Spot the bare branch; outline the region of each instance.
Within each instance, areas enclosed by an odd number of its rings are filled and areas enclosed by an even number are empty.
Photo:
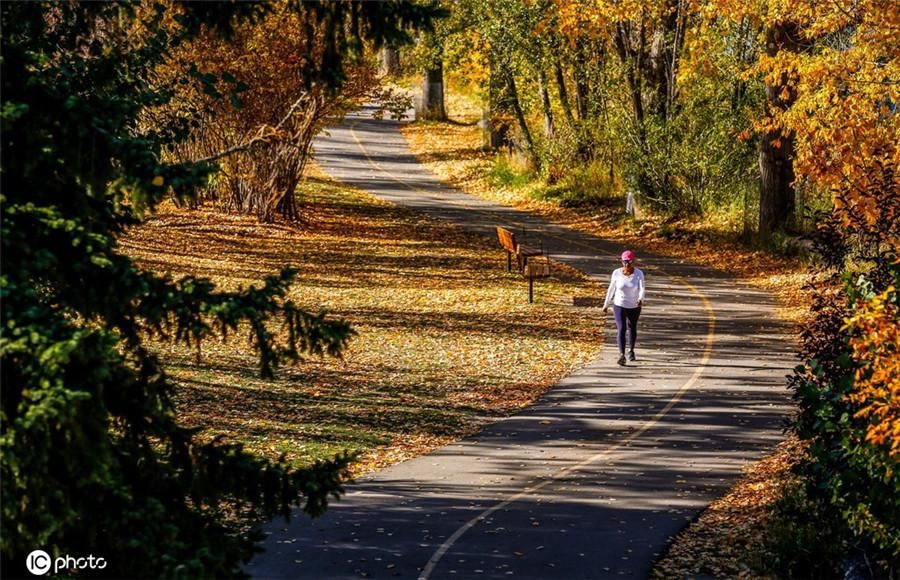
[[[196,164],[212,162],[235,153],[247,151],[258,143],[266,141],[276,135],[286,122],[293,116],[297,109],[307,97],[309,93],[303,92],[294,102],[289,109],[287,113],[275,127],[267,125],[262,125],[257,132],[249,141],[239,144],[207,157],[193,161]]]

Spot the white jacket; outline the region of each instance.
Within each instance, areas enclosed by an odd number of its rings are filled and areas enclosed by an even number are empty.
[[[639,306],[639,302],[644,301],[645,289],[645,285],[643,272],[635,267],[633,273],[629,276],[624,275],[623,268],[619,268],[613,271],[603,308],[607,308],[611,304],[626,308],[635,308]]]

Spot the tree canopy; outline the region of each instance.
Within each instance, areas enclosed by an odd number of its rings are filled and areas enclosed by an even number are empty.
[[[145,344],[148,337],[187,342],[199,350],[208,336],[241,333],[259,353],[260,373],[270,376],[279,365],[307,354],[339,355],[353,333],[346,321],[300,309],[284,297],[295,272],[274,273],[256,286],[225,293],[203,278],[172,279],[142,270],[117,250],[117,238],[169,196],[188,202],[217,175],[219,167],[211,160],[178,160],[167,154],[195,131],[198,118],[167,107],[182,86],[209,94],[228,72],[215,79],[190,66],[160,76],[160,66],[172,64],[172,52],[202,34],[221,34],[230,39],[247,23],[265,21],[272,4],[154,3],[3,3],[2,8],[2,238],[4,261],[0,285],[2,305],[2,553],[5,570],[23,570],[24,556],[37,547],[55,554],[103,554],[109,563],[103,574],[119,577],[232,575],[250,554],[254,537],[228,523],[229,517],[250,509],[261,515],[287,513],[290,504],[302,501],[308,514],[322,513],[330,495],[339,494],[346,455],[302,470],[247,454],[239,445],[217,440],[202,442],[177,422],[172,403],[172,386],[158,360]],[[427,26],[434,9],[426,5],[401,2],[346,2],[285,4],[324,39],[310,65],[295,69],[297,86],[318,82],[334,95],[346,78],[346,68],[369,45],[405,40],[410,26]]]

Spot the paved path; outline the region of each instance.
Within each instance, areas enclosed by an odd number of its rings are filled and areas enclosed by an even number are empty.
[[[794,362],[785,327],[773,317],[773,302],[767,293],[742,287],[729,277],[638,251],[648,282],[648,294],[641,320],[637,362],[625,368],[617,367],[614,328],[611,323],[600,358],[562,381],[528,410],[492,425],[474,437],[392,467],[352,485],[321,519],[311,520],[303,516],[268,523],[265,550],[245,568],[255,577],[316,578],[644,578],[668,541],[736,478],[742,467],[781,440],[781,423],[788,411],[784,377]],[[552,256],[606,282],[622,246],[551,224],[534,216],[473,198],[440,183],[409,152],[395,122],[374,120],[363,110],[315,142],[318,161],[331,176],[383,198],[492,237],[497,223],[538,233]]]

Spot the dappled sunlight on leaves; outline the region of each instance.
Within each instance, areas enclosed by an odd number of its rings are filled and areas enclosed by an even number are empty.
[[[795,260],[775,256],[743,246],[723,234],[715,234],[716,225],[686,220],[674,222],[649,214],[642,216],[640,220],[625,219],[623,198],[619,207],[563,207],[557,202],[532,198],[534,187],[528,184],[518,187],[492,183],[489,173],[493,165],[494,155],[481,151],[481,129],[476,126],[461,126],[448,123],[416,123],[404,125],[402,131],[413,153],[440,178],[478,197],[538,214],[551,221],[590,234],[619,241],[624,245],[679,259],[736,275],[745,283],[771,291],[779,302],[778,316],[786,320],[799,322],[807,312],[809,300],[802,288],[809,278],[805,268]]]
[[[801,454],[801,445],[795,437],[791,437],[777,447],[774,453],[760,461],[745,468],[743,477],[727,494],[712,503],[703,514],[677,537],[665,555],[653,568],[650,578],[685,578],[708,575],[718,578],[759,578],[757,570],[751,568],[754,559],[766,558],[766,527],[772,516],[773,507],[791,480],[791,468]]]
[[[360,193],[340,188],[317,172],[302,185],[299,199],[306,221],[299,227],[259,224],[254,218],[201,209],[193,211],[167,208],[125,237],[121,246],[144,267],[177,275],[192,274],[208,277],[225,289],[258,284],[263,277],[285,266],[300,271],[288,297],[301,307],[315,312],[323,307],[333,316],[347,319],[358,333],[340,359],[312,358],[278,371],[275,381],[258,379],[257,362],[246,347],[246,333],[202,345],[199,365],[191,348],[156,343],[170,373],[181,384],[176,396],[182,422],[244,442],[249,450],[277,458],[282,452],[299,465],[347,448],[363,452],[353,470],[355,476],[425,452],[474,432],[484,423],[526,406],[556,381],[595,356],[602,340],[603,324],[599,309],[572,307],[573,295],[602,295],[600,287],[571,268],[555,268],[556,276],[536,285],[536,304],[528,304],[526,281],[506,271],[505,256],[492,239],[474,236]]]

